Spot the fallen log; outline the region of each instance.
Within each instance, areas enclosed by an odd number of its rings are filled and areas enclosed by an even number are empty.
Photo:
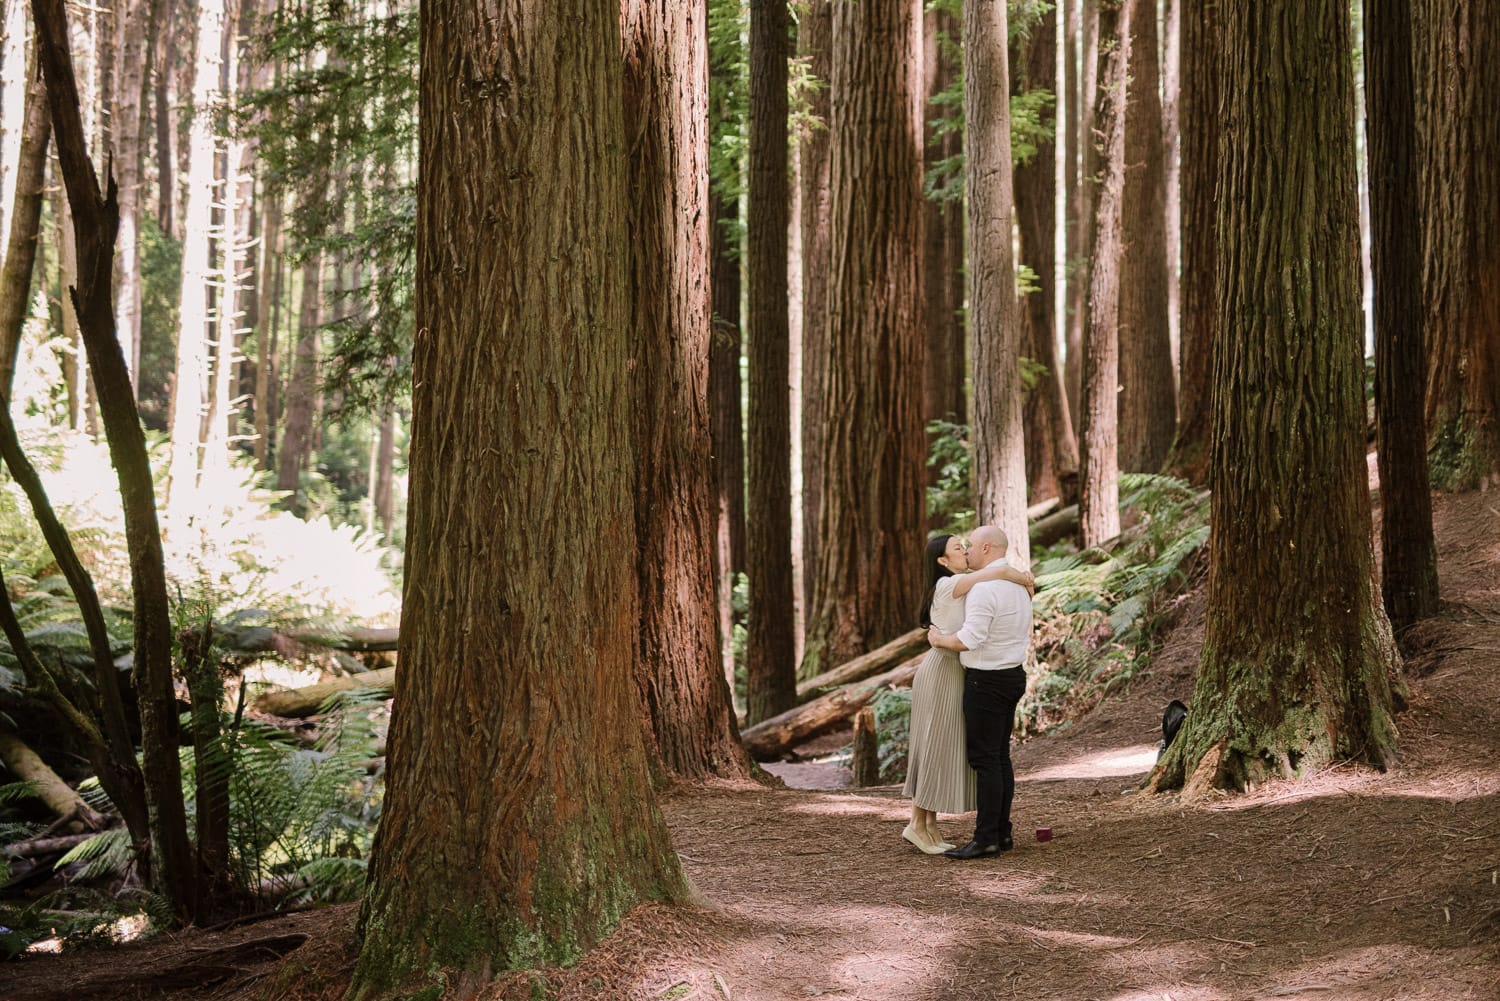
[[[266,693],[256,699],[256,708],[263,712],[282,717],[299,718],[315,714],[328,699],[338,693],[364,688],[388,690],[393,687],[396,669],[393,667],[340,678],[298,689]]]
[[[295,656],[307,648],[327,648],[350,653],[394,652],[398,647],[399,630],[395,628],[356,628],[340,631],[311,628],[277,630],[264,626],[225,629],[217,638],[229,657],[234,658],[264,654]]]
[[[77,791],[70,786],[27,745],[16,732],[0,725],[0,763],[19,780],[33,783],[38,798],[59,818],[58,826],[67,828],[72,832],[101,830],[106,824],[105,818],[86,803]]]
[[[1064,538],[1077,532],[1079,523],[1079,508],[1076,503],[1059,509],[1031,523],[1029,530],[1030,543],[1034,547],[1042,547],[1054,544]]]
[[[842,686],[812,701],[771,718],[744,730],[741,737],[749,753],[758,761],[775,760],[791,748],[812,738],[836,729],[873,700],[877,693],[884,687],[904,687],[910,685],[922,658],[917,656],[878,676]]]
[[[0,850],[7,855],[20,858],[30,858],[63,853],[97,836],[97,831],[60,836],[36,838],[31,840],[13,843]]]
[[[873,650],[797,685],[798,702],[805,702],[829,689],[873,676],[924,652],[928,649],[927,630],[918,628],[902,635]]]

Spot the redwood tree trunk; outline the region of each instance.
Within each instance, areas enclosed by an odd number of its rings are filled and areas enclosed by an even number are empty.
[[[1121,257],[1119,275],[1119,468],[1125,472],[1159,472],[1172,445],[1177,417],[1169,317],[1170,286],[1166,234],[1166,173],[1159,80],[1158,29],[1153,7],[1151,13],[1132,19],[1131,54],[1128,71],[1128,105],[1125,116],[1125,185],[1122,204],[1122,241],[1127,251]]]
[[[1066,504],[1076,501],[1078,466],[1077,446],[1056,347],[1055,298],[1059,280],[1055,248],[1057,217],[1057,142],[1039,142],[1035,155],[1014,169],[1015,197],[1022,263],[1035,271],[1037,289],[1022,297],[1022,319],[1025,326],[1023,353],[1041,367],[1034,385],[1025,393],[1024,418],[1028,498],[1030,502],[1061,496]],[[1011,90],[1018,94],[1041,88],[1056,93],[1056,61],[1057,21],[1052,13],[1041,16],[1025,38],[1016,40]],[[1041,123],[1055,126],[1055,108],[1043,109]]]
[[[51,121],[44,84],[40,76],[28,72],[29,83],[27,87],[12,210],[8,214],[10,225],[3,268],[0,272],[0,400],[9,401],[24,323],[31,303],[32,282],[37,252]]]
[[[1159,769],[1158,786],[1242,787],[1270,776],[1308,775],[1340,759],[1386,764],[1395,756],[1391,681],[1399,660],[1373,585],[1364,434],[1360,247],[1355,163],[1349,6],[1341,0],[1264,0],[1221,8],[1223,52],[1219,75],[1224,135],[1218,174],[1219,290],[1212,458],[1212,544],[1206,632],[1191,713]]]
[[[747,655],[747,720],[754,723],[790,708],[795,702],[795,613],[792,589],[790,477],[791,455],[787,241],[789,219],[787,97],[788,9],[782,0],[753,4],[750,19],[750,116],[747,254],[749,365],[747,552],[746,561],[749,584]]]
[[[299,331],[291,373],[285,392],[285,419],[277,452],[277,489],[293,492],[290,502],[296,505],[301,473],[310,455],[313,429],[313,417],[318,391],[318,350],[322,281],[322,254],[312,251],[303,262]]]
[[[1080,147],[1077,165],[1077,196],[1068,238],[1069,278],[1066,342],[1065,382],[1071,411],[1075,416],[1077,434],[1082,435],[1082,381],[1085,334],[1089,320],[1090,265],[1096,228],[1094,219],[1098,172],[1102,167],[1096,130],[1099,58],[1099,0],[1080,0],[1081,71],[1078,132]]]
[[[1441,487],[1459,488],[1500,484],[1500,0],[1424,0],[1417,16],[1425,31],[1425,43],[1416,60],[1423,68],[1424,118],[1421,190],[1427,371],[1426,418],[1433,483]]]
[[[665,773],[686,778],[748,776],[751,765],[739,737],[722,663],[713,563],[715,540],[707,388],[711,312],[709,276],[707,37],[700,29],[707,10],[703,0],[690,2],[623,4],[621,24],[625,71],[625,128],[629,141],[629,240],[632,277],[635,383],[637,567],[640,599],[640,654],[635,671],[647,719],[644,733]]]
[[[798,23],[798,49],[812,77],[823,85],[807,95],[809,115],[818,121],[799,138],[803,272],[802,290],[801,399],[801,469],[802,477],[804,594],[800,597],[804,611],[813,609],[818,560],[823,461],[821,447],[825,410],[822,394],[827,357],[829,283],[831,271],[830,218],[830,183],[831,153],[829,123],[831,115],[832,41],[833,8],[830,0],[809,0]]]
[[[906,631],[920,602],[924,530],[925,442],[921,410],[922,333],[921,224],[920,5],[912,0],[842,0],[834,5],[830,143],[830,273],[827,342],[823,363],[819,545],[813,612],[808,624],[804,670],[835,666]]]
[[[1420,230],[1416,160],[1415,99],[1413,94],[1411,0],[1364,0],[1364,44],[1374,297],[1376,427],[1382,508],[1382,590],[1384,607],[1397,633],[1438,610],[1438,586],[1425,435],[1423,431],[1425,360],[1422,347],[1421,244],[1410,236]]]
[[[1181,135],[1181,289],[1179,411],[1176,439],[1167,466],[1169,471],[1197,485],[1206,485],[1208,474],[1209,433],[1211,427],[1210,386],[1215,330],[1215,277],[1217,258],[1215,189],[1220,125],[1218,102],[1218,63],[1220,47],[1219,5],[1192,2],[1181,13],[1180,115]]]
[[[974,447],[972,471],[977,522],[1001,526],[1010,540],[1010,553],[1023,566],[1030,556],[1026,517],[1026,474],[1019,358],[1023,341],[1018,321],[1012,237],[1013,196],[1007,55],[1008,35],[1005,5],[967,0],[964,4],[964,107],[966,138],[965,183],[974,405]]]
[[[924,425],[938,419],[962,424],[966,418],[965,381],[965,332],[963,322],[962,202],[925,198],[923,209],[923,261],[925,366]],[[938,137],[932,120],[937,116],[931,100],[952,86],[959,69],[952,45],[958,42],[959,26],[957,19],[945,9],[934,7],[923,11],[924,59],[924,171],[930,171],[940,161],[962,151],[962,135],[957,131]],[[940,34],[951,40],[949,45],[940,44]],[[953,258],[954,247],[956,234],[958,259]]]
[[[359,925],[361,952],[349,994],[368,999],[419,981],[437,966],[456,969],[472,993],[493,970],[573,962],[639,901],[683,897],[686,885],[651,790],[633,673],[639,651],[626,170],[618,0],[564,0],[544,7],[519,1],[434,0],[423,6],[412,445],[407,571],[385,805]],[[509,81],[484,100],[474,100],[477,67],[490,79]]]
[[[1119,533],[1117,409],[1119,353],[1118,331],[1122,245],[1122,199],[1125,182],[1126,78],[1133,36],[1131,24],[1136,16],[1149,16],[1141,0],[1124,0],[1118,5],[1102,4],[1098,23],[1100,66],[1098,70],[1097,123],[1102,136],[1099,158],[1103,166],[1095,196],[1095,230],[1090,270],[1089,307],[1082,390],[1080,533],[1084,547],[1096,546]]]

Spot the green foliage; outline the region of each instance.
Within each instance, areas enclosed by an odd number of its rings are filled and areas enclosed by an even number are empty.
[[[141,282],[141,355],[138,379],[138,409],[145,427],[165,433],[168,425],[168,403],[171,381],[175,377],[176,349],[181,288],[181,242],[162,232],[153,212],[143,212],[139,227]]]
[[[122,872],[133,859],[133,850],[128,830],[122,828],[113,828],[100,833],[70,850],[55,863],[57,868],[77,863],[86,863],[73,878],[79,881],[90,881],[113,873]]]
[[[961,534],[971,530],[976,523],[970,479],[972,450],[969,426],[940,420],[929,423],[927,428],[931,441],[927,465],[938,470],[937,482],[927,488],[927,510],[929,519],[941,523],[940,533]]]
[[[409,381],[413,315],[416,197],[418,20],[416,3],[399,2],[378,15],[363,5],[280,5],[257,33],[262,58],[275,60],[280,72],[271,86],[249,95],[239,113],[240,125],[259,140],[257,155],[271,193],[292,193],[288,230],[298,258],[322,251],[359,277],[348,286],[328,327],[332,360],[326,382],[339,409],[369,411],[379,402],[400,397]]]
[[[878,741],[878,753],[881,776],[886,777],[904,774],[909,750],[910,736],[911,688],[897,689],[887,688],[878,693],[873,703]]]
[[[727,203],[736,203],[743,193],[743,167],[747,156],[749,107],[748,9],[741,0],[709,0],[707,12],[708,49],[710,71],[709,86],[709,162],[710,182],[713,193]],[[729,243],[735,247],[742,245],[739,232]]]

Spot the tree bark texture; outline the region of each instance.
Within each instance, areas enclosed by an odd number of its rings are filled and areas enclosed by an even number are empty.
[[[1215,188],[1221,123],[1219,109],[1220,5],[1190,2],[1182,12],[1179,115],[1181,126],[1181,245],[1179,422],[1167,470],[1199,486],[1207,483],[1212,412],[1210,394],[1216,321],[1215,288],[1217,257]]]
[[[396,449],[396,409],[393,403],[387,402],[383,408],[376,449],[376,473],[373,490],[373,506],[376,520],[384,537],[388,539],[392,537],[394,522],[394,464]]]
[[[1029,557],[1029,541],[1026,536],[1026,482],[1020,356],[1023,341],[1016,299],[1015,265],[1012,247],[1013,203],[1008,74],[1008,34],[1005,5],[968,0],[964,5],[965,200],[974,404],[974,449],[972,470],[977,521],[1001,526],[1010,540],[1010,553],[1024,564]]]
[[[711,296],[713,312],[711,340],[709,350],[709,405],[717,521],[715,563],[723,671],[731,685],[734,677],[733,630],[734,624],[733,593],[736,577],[745,568],[745,461],[741,383],[740,260],[732,235],[738,228],[737,204],[710,193]]]
[[[7,214],[10,224],[3,267],[0,271],[0,397],[8,405],[25,321],[31,306],[33,274],[36,260],[51,121],[42,77],[28,72],[24,119],[21,128],[12,211]]]
[[[1122,206],[1122,254],[1119,267],[1119,336],[1118,457],[1121,471],[1159,472],[1172,445],[1176,421],[1176,401],[1169,318],[1170,282],[1166,234],[1166,175],[1161,103],[1157,22],[1153,7],[1150,15],[1133,18],[1125,116],[1125,184]]]
[[[781,0],[753,3],[750,16],[750,111],[747,255],[747,327],[749,342],[748,485],[746,566],[749,579],[747,654],[747,713],[752,723],[787,709],[795,702],[795,617],[791,555],[791,450],[787,255],[789,215],[787,111],[788,8]]]
[[[155,158],[158,199],[156,212],[159,228],[163,234],[176,235],[176,159],[171,101],[171,74],[177,62],[176,43],[176,3],[172,0],[153,0],[152,13],[153,61],[152,93],[155,140]]]
[[[1096,122],[1101,132],[1099,159],[1102,172],[1094,195],[1095,225],[1089,272],[1089,313],[1085,343],[1082,395],[1080,533],[1083,546],[1094,547],[1119,534],[1117,405],[1119,378],[1119,310],[1122,256],[1122,197],[1124,192],[1127,74],[1133,37],[1131,24],[1136,15],[1147,16],[1142,0],[1102,1],[1099,14],[1099,58]]]
[[[253,452],[258,467],[268,469],[275,424],[272,419],[271,397],[276,379],[275,322],[278,312],[273,306],[275,294],[279,292],[279,278],[282,266],[281,253],[282,200],[280,193],[264,188],[259,202],[263,215],[261,242],[257,270],[257,302],[255,332],[256,346],[256,360],[253,414],[255,436]]]
[[[62,173],[78,236],[79,283],[73,294],[96,383],[103,424],[120,487],[132,577],[134,678],[141,722],[142,764],[151,833],[151,877],[153,888],[169,900],[178,919],[191,920],[205,905],[197,893],[180,779],[178,722],[172,674],[170,621],[164,565],[151,470],[127,366],[116,337],[112,313],[113,241],[118,220],[113,181],[101,192],[86,150],[70,56],[63,0],[34,0],[33,8]]]
[[[1212,466],[1211,549],[1207,625],[1191,713],[1157,772],[1157,786],[1242,788],[1270,776],[1303,776],[1344,758],[1385,766],[1395,755],[1392,682],[1399,660],[1373,585],[1364,430],[1360,247],[1355,164],[1349,7],[1340,0],[1262,2],[1221,7],[1223,54],[1219,72],[1223,130],[1218,176],[1218,323],[1224,335],[1216,345]]]
[[[143,98],[146,92],[146,30],[149,13],[147,0],[118,0],[114,3],[116,42],[115,79],[112,90],[113,104],[110,113],[113,164],[119,189],[120,227],[117,243],[115,306],[116,323],[130,369],[133,386],[139,387],[141,302],[142,296],[139,233],[142,151]]]
[[[1078,466],[1077,444],[1064,386],[1064,377],[1056,346],[1055,301],[1060,276],[1055,249],[1057,218],[1057,143],[1039,142],[1035,156],[1013,169],[1021,262],[1037,274],[1036,289],[1021,298],[1022,352],[1041,367],[1034,385],[1026,391],[1023,411],[1028,497],[1032,502],[1059,496],[1067,503],[1076,502]],[[1015,40],[1012,75],[1012,93],[1021,94],[1038,88],[1057,93],[1056,54],[1057,24],[1053,14],[1046,14],[1032,28],[1026,37]],[[1056,126],[1055,106],[1042,112],[1041,123]]]
[[[922,333],[920,260],[922,195],[920,43],[920,5],[912,0],[840,0],[834,4],[830,139],[830,274],[827,339],[823,362],[819,542],[813,613],[808,624],[804,673],[817,673],[820,665],[841,663],[907,630],[919,605],[924,531],[925,440],[921,410]]]
[[[640,654],[635,671],[645,711],[648,747],[665,773],[686,778],[749,776],[750,764],[741,744],[723,666],[712,556],[716,544],[707,385],[711,323],[708,194],[708,70],[705,2],[622,4],[622,38],[625,72],[625,130],[630,172],[628,237],[633,285],[637,566],[640,600]]]
[[[818,561],[823,461],[821,445],[825,419],[824,374],[827,362],[828,314],[831,255],[830,235],[831,103],[833,6],[830,0],[809,0],[798,24],[798,51],[819,86],[808,94],[809,116],[817,121],[799,137],[803,278],[802,282],[801,407],[801,452],[804,589],[801,599],[804,610],[813,610]]]
[[[1364,0],[1364,50],[1374,298],[1376,433],[1381,495],[1382,597],[1386,612],[1397,633],[1438,610],[1438,584],[1424,423],[1425,358],[1422,342],[1421,244],[1411,236],[1420,231],[1412,47],[1411,0]]]
[[[296,505],[301,473],[312,449],[313,415],[318,393],[318,348],[323,270],[321,252],[313,251],[303,260],[298,334],[291,375],[285,390],[285,418],[276,454],[278,490],[292,491],[291,504]]]
[[[963,321],[963,225],[961,201],[945,202],[925,197],[923,205],[923,254],[922,275],[924,291],[925,390],[923,412],[924,425],[936,420],[964,423],[966,418],[965,377],[965,331]],[[931,171],[938,162],[962,153],[962,133],[952,131],[940,137],[935,134],[933,98],[947,90],[956,80],[960,68],[954,47],[959,39],[959,21],[949,11],[934,7],[923,12],[924,174]],[[946,35],[947,45],[939,40]]]
[[[1065,382],[1071,411],[1075,416],[1075,430],[1081,438],[1084,343],[1089,317],[1090,266],[1096,229],[1094,218],[1099,174],[1103,166],[1099,155],[1100,139],[1096,132],[1100,33],[1099,28],[1100,0],[1080,0],[1081,71],[1078,132],[1080,141],[1076,205],[1068,238],[1069,272],[1067,323],[1065,330]]]
[[[407,573],[384,810],[359,923],[361,950],[349,994],[368,999],[417,982],[441,966],[456,970],[461,991],[472,995],[493,970],[574,962],[640,900],[681,898],[686,885],[651,790],[633,671],[639,651],[626,170],[619,4],[613,0],[570,0],[548,5],[435,0],[422,8],[416,324]],[[586,550],[586,568],[558,558]]]
[[[1425,44],[1416,59],[1425,74],[1421,166],[1426,354],[1427,358],[1426,418],[1433,483],[1441,487],[1458,488],[1500,484],[1500,3],[1495,0],[1423,0],[1416,19],[1425,26]]]

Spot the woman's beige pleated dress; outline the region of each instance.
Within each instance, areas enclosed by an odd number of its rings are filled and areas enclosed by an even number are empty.
[[[915,676],[912,689],[908,773],[903,793],[921,808],[943,814],[964,814],[977,808],[975,773],[968,767],[962,704],[965,674],[956,652],[930,649]],[[943,633],[956,633],[964,623],[964,598],[955,598],[952,593],[957,578],[950,576],[937,581],[930,611],[931,620]]]

